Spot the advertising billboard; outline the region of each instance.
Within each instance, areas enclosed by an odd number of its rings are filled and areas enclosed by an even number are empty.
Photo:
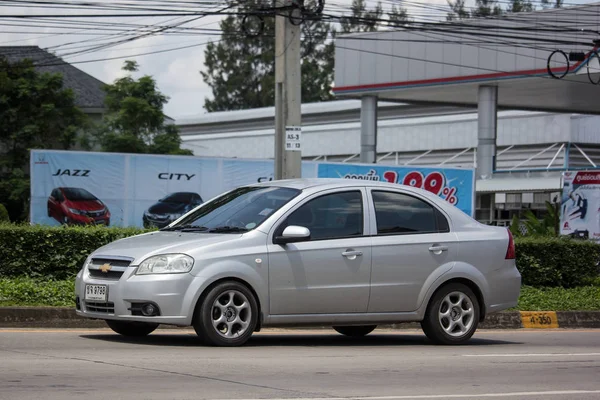
[[[235,187],[273,179],[274,173],[273,161],[267,160],[250,160],[159,155],[43,150],[31,150],[31,196],[30,221],[34,224],[52,225],[71,224],[98,224],[112,226],[163,227],[203,202]],[[302,176],[316,177],[316,163],[306,162],[302,166]]]
[[[110,226],[163,227],[198,205],[224,192],[239,186],[274,179],[274,165],[272,160],[253,160],[159,155],[43,150],[31,150],[31,200],[30,221],[34,224],[52,225],[71,224],[98,224]],[[474,171],[466,169],[405,167],[335,163],[302,162],[302,178],[329,177],[381,180],[420,187],[438,194],[471,216],[473,212],[474,194]]]
[[[412,186],[432,192],[457,207],[470,216],[474,216],[475,175],[472,169],[451,168],[419,167],[407,166],[403,167],[367,164],[347,164],[321,163],[318,167],[318,177],[331,178],[359,179],[381,181]]]
[[[600,171],[581,171],[577,172],[567,172],[563,173],[563,188],[560,213],[560,230],[561,234],[585,239],[600,240]]]

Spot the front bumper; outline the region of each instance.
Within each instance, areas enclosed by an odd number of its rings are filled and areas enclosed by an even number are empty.
[[[105,277],[91,276],[89,271],[85,268],[78,274],[75,282],[76,314],[88,318],[148,322],[173,325],[186,326],[191,325],[196,291],[199,277],[195,277],[188,273],[180,274],[135,275],[136,267],[127,267],[120,277],[110,276]],[[86,285],[106,285],[106,300],[85,300]],[[140,310],[143,305],[150,303],[158,308],[159,315],[155,316],[142,315]]]
[[[87,216],[75,214],[68,214],[67,219],[70,224],[86,225],[90,224],[103,225],[110,225],[110,215],[106,214],[94,217]]]

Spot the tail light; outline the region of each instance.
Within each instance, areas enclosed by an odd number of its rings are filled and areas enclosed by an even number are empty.
[[[516,258],[516,254],[515,245],[512,233],[508,228],[507,230],[509,238],[508,249],[507,247],[506,257],[505,257],[507,260]]]

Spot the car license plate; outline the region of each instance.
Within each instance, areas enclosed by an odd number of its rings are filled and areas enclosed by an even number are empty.
[[[103,302],[107,302],[107,285],[86,285],[85,296],[85,300],[90,300]]]

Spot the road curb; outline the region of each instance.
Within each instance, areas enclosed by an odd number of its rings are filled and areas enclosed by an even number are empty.
[[[600,311],[505,311],[487,315],[484,322],[480,324],[479,329],[523,329],[590,328],[600,328]],[[0,328],[103,328],[107,325],[101,320],[92,320],[76,315],[74,308],[52,307],[0,307]],[[405,323],[401,324],[391,324],[381,325],[380,328],[395,329],[409,329],[420,328],[419,323]],[[328,326],[321,327],[310,327],[310,329],[332,329]],[[173,327],[161,326],[161,328],[173,329]]]

